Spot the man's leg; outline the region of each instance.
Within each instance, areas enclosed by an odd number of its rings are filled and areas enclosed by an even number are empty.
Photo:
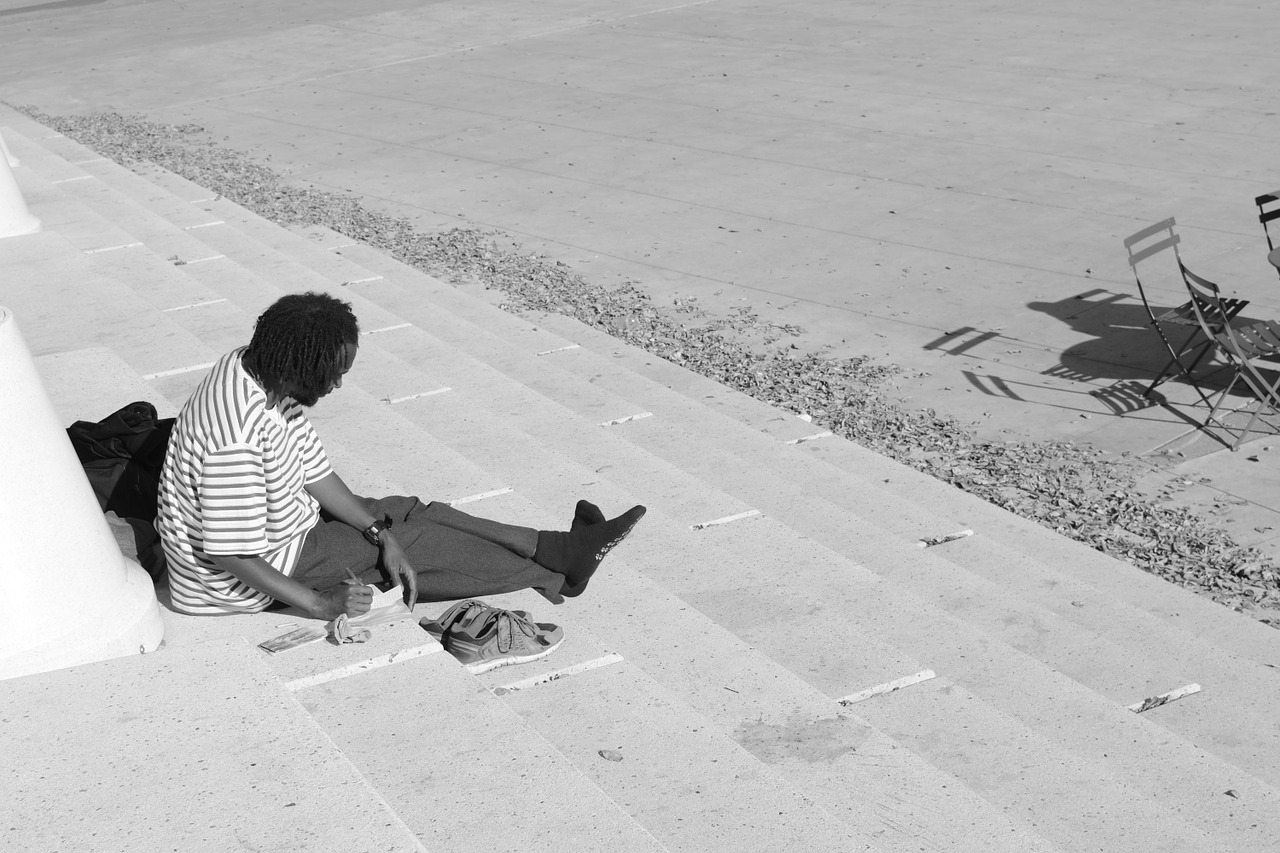
[[[406,506],[403,498],[388,498],[376,503],[392,516],[394,523],[398,524],[397,514],[407,516],[413,513],[420,513],[422,518],[432,523],[468,534],[501,546],[522,557],[532,559],[536,553],[538,533],[534,528],[511,525],[468,514],[453,507],[446,503],[434,502],[424,505],[414,499],[415,506]]]
[[[538,531],[468,515],[443,503],[422,504],[417,498],[394,496],[375,500],[365,499],[371,511],[380,517],[384,512],[392,517],[392,532],[418,574],[419,601],[440,601],[482,596],[531,588],[557,604],[565,577],[539,565],[531,559],[537,545]],[[334,585],[345,579],[348,567],[367,584],[384,579],[378,567],[379,552],[365,541],[359,532],[337,520],[323,520],[308,535],[294,577],[317,587]]]
[[[606,521],[596,506],[580,501],[570,533],[541,531],[473,516],[438,501],[423,505],[416,497],[393,496],[376,500],[365,499],[372,513],[392,517],[392,531],[419,576],[419,601],[435,601],[472,597],[532,588],[554,603],[582,593],[600,561],[625,536],[644,513],[644,507],[636,507],[615,519]],[[322,521],[308,536],[295,577],[339,583],[349,568],[368,583],[381,578],[376,568],[377,554],[354,529],[335,521]]]

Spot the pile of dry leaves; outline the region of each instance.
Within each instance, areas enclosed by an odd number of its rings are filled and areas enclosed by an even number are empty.
[[[690,300],[660,307],[636,286],[606,287],[583,280],[565,264],[522,252],[493,234],[467,229],[422,234],[408,221],[369,210],[356,197],[290,185],[274,171],[216,143],[200,127],[163,125],[113,113],[54,118],[27,108],[32,117],[122,163],[150,161],[210,189],[279,224],[319,224],[377,247],[404,262],[445,280],[479,282],[503,292],[510,309],[567,314],[683,366],[781,408],[811,416],[814,423],[1106,553],[1280,627],[1280,569],[1255,550],[1236,544],[1227,534],[1193,513],[1133,494],[1137,471],[1131,460],[1107,458],[1092,449],[1059,442],[985,441],[950,416],[895,405],[886,395],[897,369],[860,358],[824,358],[778,342],[800,330],[762,322],[747,309],[724,318],[710,318]]]

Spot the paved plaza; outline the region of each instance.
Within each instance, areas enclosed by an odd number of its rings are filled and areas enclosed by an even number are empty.
[[[1186,388],[1166,384],[1171,407],[1142,408],[1136,393],[1162,359],[1136,296],[1120,240],[1149,222],[1176,215],[1188,264],[1251,301],[1248,318],[1274,317],[1280,292],[1251,199],[1280,183],[1272,141],[1280,132],[1272,91],[1280,70],[1267,10],[1251,3],[1022,4],[800,2],[450,2],[284,2],[252,7],[216,1],[191,9],[155,3],[28,3],[0,1],[0,100],[56,114],[114,110],[174,124],[195,123],[302,184],[359,193],[370,205],[434,229],[456,226],[496,229],[526,249],[564,261],[595,282],[634,281],[657,298],[693,297],[714,313],[750,306],[764,321],[799,325],[806,349],[872,357],[904,367],[899,393],[906,403],[952,414],[992,437],[1084,440],[1109,452],[1145,453],[1192,484],[1179,498],[1222,517],[1239,540],[1278,552],[1280,492],[1272,441],[1253,441],[1236,455],[1194,428],[1203,417]],[[1180,283],[1164,280],[1160,298],[1180,302]]]

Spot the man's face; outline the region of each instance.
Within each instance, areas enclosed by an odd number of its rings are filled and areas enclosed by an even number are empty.
[[[309,407],[313,406],[322,398],[342,386],[343,378],[353,365],[358,351],[358,344],[353,342],[345,345],[343,349],[339,373],[327,388],[318,393],[314,398],[307,399],[299,393],[289,393],[301,405]]]
[[[343,350],[340,371],[330,387],[319,395],[323,397],[342,386],[343,378],[347,372],[349,372],[353,365],[358,351],[358,343],[353,342],[345,345]]]

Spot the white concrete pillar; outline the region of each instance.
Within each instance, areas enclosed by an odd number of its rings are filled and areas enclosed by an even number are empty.
[[[163,638],[163,622],[150,577],[137,563],[122,556],[65,431],[54,410],[12,313],[0,306],[0,466],[0,679],[156,650]]]
[[[0,139],[0,197],[0,238],[23,235],[37,232],[41,230],[40,220],[29,212],[11,169],[9,155],[7,149]]]
[[[0,152],[7,161],[8,165],[12,168],[16,168],[21,165],[19,159],[13,155],[4,139],[3,133],[0,133]]]

